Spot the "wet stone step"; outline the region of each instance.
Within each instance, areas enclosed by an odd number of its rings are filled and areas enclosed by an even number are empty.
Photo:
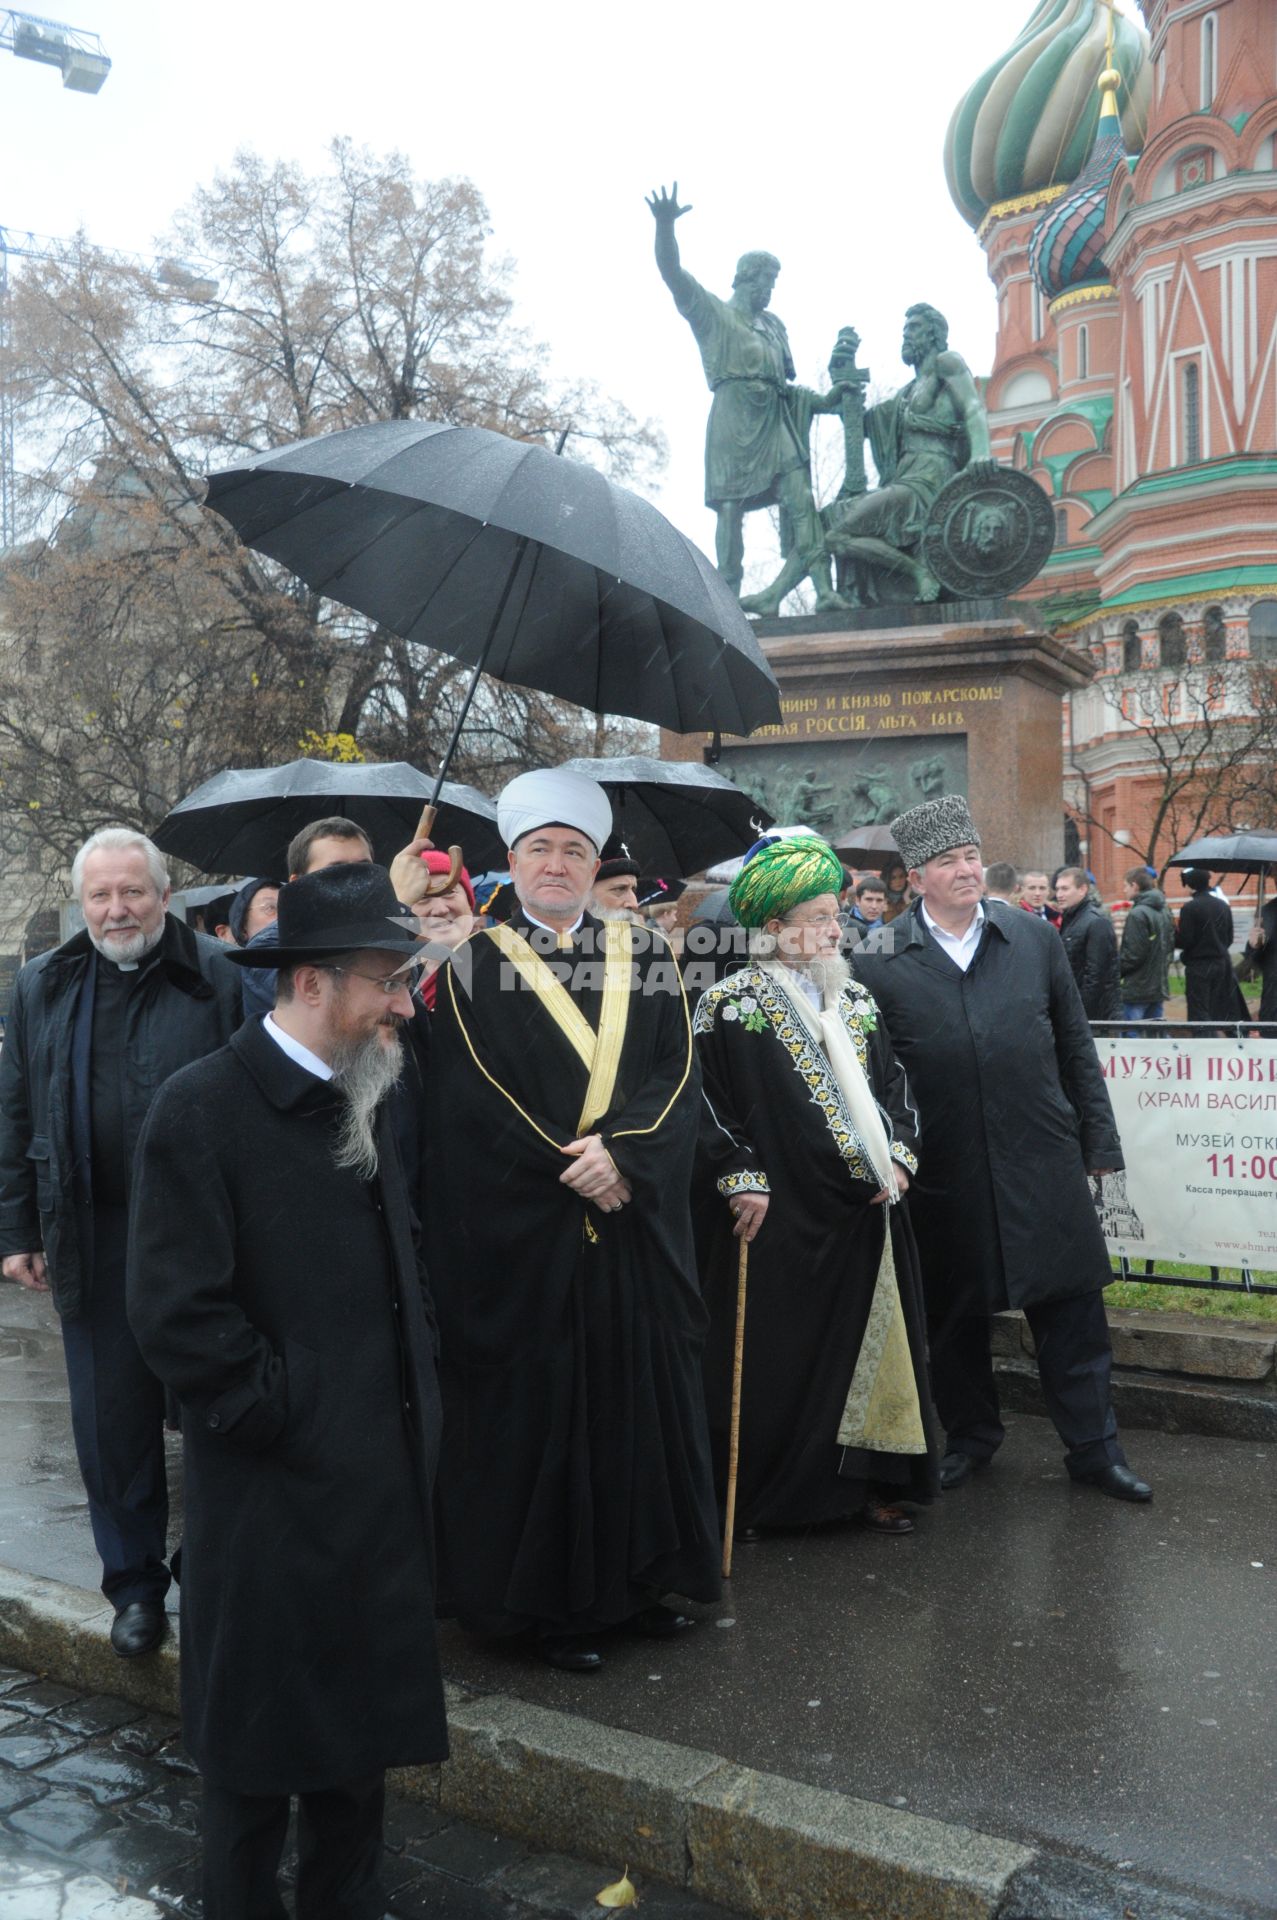
[[[52,1852],[71,1852],[98,1836],[115,1823],[116,1815],[74,1792],[56,1789],[48,1792],[40,1799],[10,1815],[8,1822],[10,1828]]]
[[[18,1726],[0,1731],[0,1765],[24,1770],[44,1764],[76,1750],[82,1743],[79,1737],[43,1722],[25,1721]]]
[[[156,1762],[113,1751],[108,1747],[92,1746],[57,1759],[41,1768],[41,1776],[50,1783],[87,1793],[98,1806],[107,1806],[138,1798],[165,1785],[167,1777]]]
[[[112,1733],[142,1719],[142,1709],[124,1701],[101,1694],[78,1699],[70,1705],[54,1710],[50,1717],[56,1725],[87,1738]]]
[[[5,1711],[15,1710],[36,1718],[56,1715],[60,1710],[68,1708],[82,1697],[75,1690],[47,1681],[41,1680],[10,1692],[5,1697]]]

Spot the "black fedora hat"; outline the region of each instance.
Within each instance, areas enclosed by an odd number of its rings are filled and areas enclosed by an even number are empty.
[[[325,867],[281,886],[278,899],[278,944],[227,950],[226,957],[241,966],[279,968],[369,949],[386,950],[405,959],[423,953],[417,921],[397,900],[385,868],[363,861]]]

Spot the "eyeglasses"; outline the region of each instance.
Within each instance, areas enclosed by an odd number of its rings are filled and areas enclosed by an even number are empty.
[[[416,989],[425,975],[427,963],[423,960],[414,960],[407,965],[387,975],[371,976],[354,969],[331,963],[324,964],[320,970],[343,974],[362,980],[376,988],[384,997],[389,998],[404,990],[410,993]]]

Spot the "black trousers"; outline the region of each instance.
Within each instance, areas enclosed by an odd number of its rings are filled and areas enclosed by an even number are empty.
[[[103,1568],[102,1591],[117,1610],[135,1601],[162,1602],[171,1582],[165,1558],[168,1506],[163,1429],[165,1405],[163,1386],[145,1364],[127,1321],[125,1300],[126,1208],[83,1209],[80,1225],[91,1246],[92,1278],[85,1314],[61,1323],[76,1453],[88,1501],[94,1540]]]
[[[383,1771],[337,1787],[298,1796],[296,1920],[382,1920],[387,1905],[380,1881],[385,1792]],[[246,1796],[203,1780],[203,1920],[287,1920],[287,1910],[279,1891],[278,1872],[289,1818],[290,1796]]]
[[[1039,1376],[1048,1411],[1066,1450],[1066,1467],[1075,1478],[1112,1463],[1125,1464],[1111,1399],[1111,1340],[1100,1289],[1024,1309],[1035,1342]],[[1005,1437],[993,1370],[988,1316],[954,1312],[927,1315],[933,1395],[949,1448],[978,1460],[990,1459]]]

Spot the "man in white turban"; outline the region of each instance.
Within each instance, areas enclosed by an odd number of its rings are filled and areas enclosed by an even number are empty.
[[[609,1630],[676,1636],[693,1622],[659,1600],[668,1593],[708,1602],[719,1594],[717,1526],[699,1373],[706,1319],[694,1275],[688,1188],[698,1125],[699,1084],[682,981],[663,937],[622,922],[602,923],[586,907],[612,817],[604,790],[581,775],[537,771],[510,782],[497,804],[518,906],[508,922],[474,935],[441,972],[432,1030],[428,1245],[440,1336],[444,1429],[438,1487],[439,1611],[478,1633],[525,1636],[553,1666],[597,1671]]]

